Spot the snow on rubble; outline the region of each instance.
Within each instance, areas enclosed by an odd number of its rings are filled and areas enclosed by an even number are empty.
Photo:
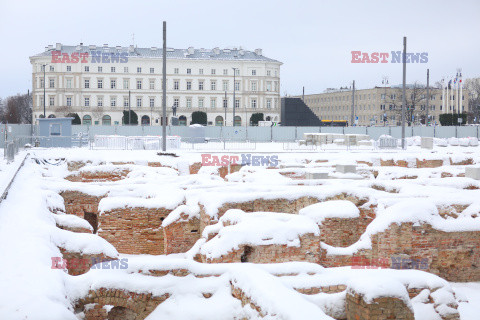
[[[294,215],[280,213],[262,212],[248,213],[241,210],[231,209],[222,216],[217,224],[206,227],[203,233],[203,237],[208,238],[211,233],[216,234],[214,238],[201,246],[200,252],[208,258],[216,258],[233,250],[238,249],[240,244],[260,245],[283,244],[289,246],[300,246],[300,241],[299,236],[308,233],[319,236],[320,232],[317,225],[311,220],[305,217]]]
[[[317,242],[309,243],[328,256],[351,256],[371,247],[372,238],[392,226],[410,223],[416,226],[426,225],[445,233],[480,231],[480,186],[478,181],[463,176],[466,166],[476,165],[480,155],[476,147],[469,147],[467,154],[460,146],[456,149],[436,147],[433,153],[422,150],[376,152],[357,150],[349,154],[343,150],[309,153],[279,153],[279,167],[244,167],[235,172],[217,167],[199,167],[195,173],[179,172],[179,163],[187,164],[187,171],[193,170],[201,161],[201,153],[180,151],[178,157],[159,156],[153,151],[33,150],[31,158],[65,160],[41,164],[28,160],[15,181],[6,200],[0,206],[0,240],[10,245],[0,247],[0,253],[6,262],[0,269],[0,282],[5,284],[0,307],[0,318],[83,319],[89,320],[96,305],[101,307],[98,312],[120,311],[119,292],[126,292],[130,297],[128,308],[139,301],[161,301],[144,312],[146,319],[229,319],[233,318],[262,319],[347,319],[348,296],[359,294],[367,305],[381,298],[398,298],[417,319],[445,319],[460,315],[460,319],[473,320],[479,290],[475,283],[456,284],[426,271],[362,268],[354,265],[326,268],[299,255],[292,261],[275,263],[243,259],[248,254],[246,246],[256,249],[279,246],[273,252],[302,247],[303,235],[311,235]],[[97,234],[71,232],[76,228],[93,232],[92,220],[86,220],[83,211],[78,215],[66,214],[70,208],[59,193],[73,191],[98,197],[97,219],[109,211],[124,209],[131,213],[124,220],[133,221],[140,208],[161,209],[168,213],[164,219],[151,214],[144,233],[134,224],[129,225],[136,240],[145,233],[156,235],[165,229],[200,222],[188,230],[189,238],[198,233],[198,240],[190,243],[190,250],[168,255],[126,254]],[[366,218],[371,219],[355,243],[345,247],[332,246],[320,241],[323,224]],[[94,264],[88,272],[73,276],[60,269],[52,269],[52,258],[61,257],[64,250],[80,256],[102,255],[125,263],[125,268],[105,268],[105,263]],[[243,262],[220,263],[202,260],[227,256],[239,249]],[[335,164],[346,163],[357,165],[356,176],[336,172]],[[328,172],[328,179],[310,179],[308,173]],[[162,226],[154,230],[148,225],[154,221]],[[99,300],[107,292],[111,292],[110,300]],[[271,212],[254,209],[258,207],[275,210]],[[104,179],[111,172],[116,180]],[[300,254],[309,255],[311,246]],[[288,205],[288,211],[280,208],[283,203]]]

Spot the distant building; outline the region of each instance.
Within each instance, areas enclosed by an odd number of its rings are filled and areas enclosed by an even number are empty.
[[[358,126],[368,126],[399,125],[401,121],[402,86],[393,86],[391,87],[377,87],[369,89],[355,90],[355,99],[354,118]],[[430,96],[429,107],[427,112],[427,91],[425,86],[419,85],[408,85],[406,90],[407,106],[406,121],[415,124],[425,123],[428,114],[428,123],[439,124],[439,117],[441,113],[456,112],[460,107],[460,101],[454,90],[448,90],[449,100],[447,99],[445,90],[430,87]],[[320,120],[346,120],[351,126],[352,108],[352,91],[349,87],[339,89],[327,89],[324,93],[304,95],[304,103],[317,115]],[[467,111],[469,96],[464,87],[462,101],[462,110]]]
[[[33,101],[33,110],[34,120],[43,117],[44,93],[44,72],[43,65],[45,65],[46,99],[46,117],[63,117],[70,113],[77,113],[83,124],[100,125],[113,125],[122,124],[123,111],[129,108],[137,113],[139,123],[146,125],[160,125],[162,105],[162,49],[154,47],[149,48],[100,46],[90,45],[66,46],[59,43],[54,46],[47,46],[43,52],[29,58],[32,65]],[[226,125],[233,125],[233,104],[236,106],[236,125],[244,125],[253,113],[263,113],[266,120],[279,121],[280,115],[280,67],[282,63],[264,56],[261,49],[250,51],[239,48],[225,49],[195,49],[191,47],[187,49],[167,48],[167,123],[170,123],[174,105],[181,126],[189,124],[194,111],[206,111],[209,125],[223,125],[225,120],[225,105],[227,109]],[[235,102],[232,101],[235,85]]]

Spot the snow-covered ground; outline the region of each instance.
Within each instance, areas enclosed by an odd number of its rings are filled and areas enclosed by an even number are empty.
[[[479,181],[457,176],[465,172],[465,165],[450,165],[450,161],[457,162],[473,159],[475,165],[480,164],[480,147],[436,147],[431,152],[412,145],[406,150],[387,151],[364,149],[347,150],[343,146],[319,151],[304,150],[296,152],[283,150],[283,144],[266,143],[254,153],[250,150],[221,151],[217,150],[177,151],[178,157],[158,156],[156,151],[93,150],[83,149],[33,149],[16,178],[5,201],[0,204],[0,255],[4,262],[0,268],[0,319],[79,319],[74,313],[73,301],[87,294],[92,288],[111,287],[161,294],[168,292],[172,295],[152,312],[147,319],[209,319],[256,318],[256,312],[248,305],[244,306],[231,295],[231,284],[238,286],[269,311],[270,319],[272,314],[284,314],[286,319],[332,319],[325,314],[342,316],[346,293],[303,295],[292,289],[313,286],[345,285],[352,291],[364,294],[367,299],[388,295],[403,299],[415,312],[416,319],[438,319],[439,312],[448,312],[448,305],[456,303],[462,320],[475,320],[479,318],[480,283],[450,283],[434,275],[414,270],[364,270],[347,267],[326,269],[316,264],[295,262],[270,265],[238,264],[204,264],[193,261],[192,257],[202,249],[200,245],[188,253],[165,256],[119,255],[113,246],[96,235],[74,233],[57,228],[56,223],[89,228],[83,221],[52,214],[53,209],[64,210],[63,200],[57,193],[62,190],[75,189],[93,195],[109,194],[100,203],[99,212],[127,205],[176,208],[185,200],[184,206],[173,212],[164,224],[176,218],[176,214],[198,215],[198,202],[213,216],[222,203],[248,200],[259,196],[293,198],[300,194],[324,197],[346,191],[364,197],[380,208],[375,220],[355,245],[345,248],[326,248],[333,253],[351,252],[368,246],[369,235],[395,222],[428,222],[440,230],[480,230],[480,191],[471,187],[480,187]],[[203,167],[197,175],[182,175],[180,167],[202,161],[202,153],[219,156],[248,154],[277,156],[284,169],[247,166],[223,179],[218,176],[215,168]],[[105,253],[110,256],[128,259],[128,268],[124,270],[93,270],[81,276],[70,276],[62,270],[52,268],[52,258],[62,256],[59,247],[91,253]],[[312,232],[312,222],[319,223],[329,216],[356,217],[359,209],[340,202],[314,205],[302,211],[290,221],[300,230]],[[70,173],[61,158],[71,161],[91,161],[78,172],[129,169],[127,178],[116,182],[76,183],[63,180]],[[260,223],[262,232],[284,227],[284,218],[275,214],[264,214],[248,220],[234,211],[222,219],[248,222],[237,229],[247,228],[243,234],[255,233],[257,229],[250,227]],[[441,159],[444,165],[438,168],[380,167],[380,161],[404,161],[412,167],[416,160]],[[26,154],[21,152],[11,165],[0,159],[0,187],[5,188]],[[145,271],[169,268],[189,269],[193,274],[218,274],[218,277],[173,276],[151,277]],[[463,203],[467,208],[453,222],[439,217],[437,207]],[[335,174],[335,164],[346,162],[370,162],[358,165],[358,177]],[[286,173],[301,175],[317,170],[329,172],[331,180],[298,180],[290,178]],[[406,289],[411,287],[427,290],[410,300]],[[203,250],[213,253],[221,248],[211,241]],[[230,248],[243,239],[228,235]],[[281,235],[271,234],[283,241],[290,241],[288,233],[284,231]],[[161,162],[165,167],[147,167],[147,162]],[[435,305],[426,302],[431,292]],[[202,296],[205,292],[213,294],[208,300]],[[441,178],[442,173],[449,173],[452,177]],[[416,179],[397,179],[414,175]],[[34,159],[48,159],[39,164]],[[278,278],[277,274],[292,274]],[[111,162],[121,162],[126,164],[116,165]]]

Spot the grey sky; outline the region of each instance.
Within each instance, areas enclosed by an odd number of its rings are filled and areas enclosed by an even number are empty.
[[[176,48],[199,47],[208,48],[240,45],[249,50],[262,47],[264,55],[283,62],[281,74],[281,94],[300,94],[304,85],[306,93],[321,93],[325,88],[350,85],[352,79],[356,80],[357,87],[366,88],[380,84],[383,75],[389,76],[391,85],[401,83],[401,64],[351,64],[351,51],[374,52],[388,52],[402,49],[402,36],[408,36],[407,52],[428,52],[428,64],[408,64],[406,82],[425,81],[426,69],[430,68],[432,84],[445,76],[454,76],[457,67],[462,67],[464,77],[480,77],[480,4],[480,0],[454,1],[301,1],[246,1],[205,0],[201,1],[106,1],[0,0],[0,25],[1,57],[0,97],[27,91],[31,86],[31,67],[28,57],[42,51],[46,45],[58,42],[73,45],[80,43],[89,44],[130,45],[135,33],[135,44],[140,47],[161,46],[162,21],[167,20],[167,46]]]

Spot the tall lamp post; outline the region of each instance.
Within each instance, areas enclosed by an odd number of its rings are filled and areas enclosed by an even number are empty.
[[[235,126],[235,110],[236,106],[235,99],[235,92],[236,72],[237,68],[232,68],[234,72],[234,76],[233,91],[233,126]]]
[[[223,105],[225,112],[224,126],[226,126],[227,116],[227,110],[228,104],[227,95],[227,91],[225,91],[224,105]]]
[[[44,111],[43,114],[45,119],[46,117],[46,66],[48,66],[48,64],[43,64],[43,71],[44,75],[43,80],[43,87],[44,91],[43,98],[43,107]]]

